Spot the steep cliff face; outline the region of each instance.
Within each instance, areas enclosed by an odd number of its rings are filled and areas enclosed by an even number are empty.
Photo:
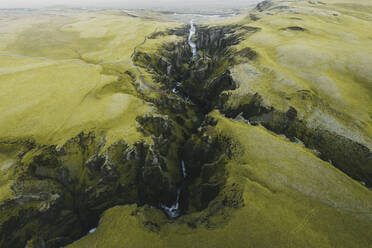
[[[317,127],[309,127],[306,120],[298,116],[298,112],[295,108],[291,107],[286,112],[278,111],[272,106],[265,106],[262,96],[256,94],[254,95],[247,95],[242,98],[237,105],[232,107],[229,103],[225,104],[221,111],[227,116],[231,118],[238,119],[248,122],[253,125],[261,125],[278,134],[283,134],[294,142],[299,142],[304,144],[305,146],[318,152],[318,156],[325,161],[329,162],[356,180],[363,182],[369,189],[372,185],[372,176],[371,172],[372,164],[372,153],[368,147],[341,135],[323,128]],[[230,97],[225,95],[224,100]],[[230,99],[230,103],[235,100]]]
[[[255,51],[244,49],[237,51],[231,46],[238,44],[242,37],[259,31],[259,28],[247,26],[233,25],[213,27],[198,27],[196,31],[196,44],[199,55],[199,58],[193,58],[190,48],[186,40],[176,43],[170,43],[164,44],[155,54],[146,54],[140,51],[135,55],[135,62],[147,69],[154,74],[154,79],[162,83],[163,87],[191,100],[204,114],[209,112],[217,105],[219,96],[223,91],[236,89],[237,86],[230,76],[229,67],[233,64],[248,60],[253,60],[256,56]],[[235,61],[239,55],[240,61]]]
[[[309,60],[319,55],[321,48],[313,49],[311,55],[305,54],[307,61],[291,56],[291,49],[302,52],[310,37],[315,45],[323,24],[319,24],[320,19],[336,21],[335,10],[316,1],[277,2],[263,1],[245,18],[234,24],[209,26],[196,24],[195,42],[198,55],[194,56],[187,39],[190,26],[154,29],[132,46],[124,68],[119,65],[122,61],[100,63],[103,77],[113,81],[89,89],[78,106],[93,103],[106,123],[65,138],[56,145],[32,138],[0,138],[0,246],[37,248],[66,246],[75,247],[214,247],[370,247],[372,225],[372,194],[368,188],[372,185],[372,156],[368,140],[369,134],[368,105],[355,108],[357,100],[344,92],[327,97],[328,86],[333,85],[324,75],[338,77],[340,68],[327,67],[327,72],[316,66],[323,57],[313,63]],[[358,67],[355,75],[346,77],[355,87],[352,96],[359,92],[363,104],[369,99],[356,85],[368,86],[364,77],[369,73]],[[345,98],[345,106],[361,115],[349,115],[336,104]],[[331,124],[339,123],[354,123],[354,129],[330,128]],[[318,18],[308,17],[316,11],[323,11]],[[101,111],[95,101],[109,105]],[[351,130],[358,130],[366,136],[356,136]],[[309,77],[319,72],[324,78]],[[73,126],[76,117],[72,115],[69,119]],[[349,89],[347,84],[341,84],[340,89]],[[295,46],[290,42],[301,43],[304,47]],[[59,128],[51,134],[62,133]],[[348,12],[341,6],[337,10]],[[288,42],[293,48],[284,47]]]
[[[273,244],[285,247],[289,244],[300,247],[355,247],[369,247],[371,220],[368,214],[371,210],[372,193],[332,166],[316,157],[311,151],[282,137],[273,134],[261,127],[257,127],[223,117],[215,111],[209,115],[215,121],[205,127],[209,137],[224,137],[222,142],[228,146],[231,152],[219,159],[224,166],[220,167],[216,162],[209,162],[214,158],[207,152],[202,154],[198,148],[199,144],[203,147],[213,146],[217,140],[211,138],[209,142],[198,142],[188,150],[195,156],[187,162],[205,161],[209,163],[199,166],[188,166],[189,173],[203,175],[196,187],[191,186],[189,190],[194,207],[199,207],[200,211],[186,213],[178,218],[170,220],[161,211],[144,206],[129,205],[113,208],[105,212],[95,232],[74,243],[70,247],[111,246],[127,247],[133,245],[137,247],[193,247],[245,247],[250,246],[269,247]],[[206,191],[209,196],[217,195],[203,210]],[[219,191],[215,190],[216,181],[221,183]],[[217,173],[209,178],[210,173]],[[122,235],[124,229],[127,235]],[[199,201],[201,205],[194,203]]]
[[[314,29],[322,25],[307,16],[320,11],[321,18],[336,18],[330,7],[315,1],[277,2],[265,1],[237,25],[219,26],[196,26],[195,41],[198,53],[198,57],[193,57],[186,40],[165,44],[155,52],[139,51],[136,63],[146,69],[165,92],[187,109],[192,109],[198,118],[187,132],[185,141],[180,150],[180,159],[186,174],[181,186],[182,192],[180,199],[182,215],[176,219],[168,219],[164,213],[146,206],[134,205],[114,208],[105,212],[96,232],[75,243],[70,247],[88,247],[92,245],[125,247],[133,245],[140,247],[252,247],[369,247],[370,237],[371,218],[368,214],[372,209],[370,186],[371,151],[368,143],[339,129],[314,124],[314,114],[319,113],[323,125],[329,115],[335,118],[346,118],[341,110],[321,92],[328,81],[324,79],[322,87],[304,79],[306,67],[316,74],[318,70],[305,63],[290,67],[282,58],[292,51],[288,48],[281,51],[280,47],[289,42],[304,42],[317,35]],[[114,241],[111,237],[118,237],[115,230],[120,226],[131,234],[131,238],[123,237]],[[361,130],[368,135],[368,124]],[[311,58],[317,54],[303,55]],[[281,53],[277,56],[276,49]]]
[[[194,38],[198,52],[198,57],[193,56],[185,34],[183,41],[165,43],[152,54],[139,49],[134,55],[134,62],[153,75],[153,79],[159,83],[166,94],[155,101],[158,107],[181,125],[188,129],[184,132],[185,142],[179,149],[179,161],[182,165],[184,179],[180,187],[180,208],[182,214],[191,214],[207,208],[209,203],[215,199],[223,190],[226,185],[227,179],[226,163],[232,153],[230,149],[231,142],[226,138],[218,136],[214,133],[210,134],[208,130],[217,123],[213,118],[204,116],[219,104],[220,93],[237,88],[227,68],[234,63],[239,63],[234,60],[234,55],[239,55],[242,60],[254,59],[256,55],[248,56],[255,52],[244,50],[238,52],[230,48],[235,44],[236,45],[244,35],[251,34],[260,30],[253,27],[244,27],[237,25],[232,26],[210,27],[198,27]],[[194,115],[189,115],[191,109]],[[187,25],[185,30],[191,28]]]
[[[2,202],[1,235],[1,246],[23,247],[26,240],[33,239],[40,239],[45,241],[48,247],[57,247],[70,242],[84,234],[97,225],[98,219],[101,213],[108,208],[121,204],[136,203],[140,205],[147,204],[155,206],[162,204],[170,205],[176,197],[177,185],[180,184],[181,174],[177,159],[178,145],[183,142],[183,138],[178,136],[177,125],[170,120],[160,117],[142,117],[137,121],[142,124],[140,130],[153,138],[153,145],[141,141],[130,146],[124,139],[105,148],[105,140],[90,133],[86,134],[82,133],[67,142],[61,147],[52,146],[34,147],[21,158],[16,167],[12,189],[15,196],[9,200]],[[15,232],[12,227],[17,227]]]
[[[364,48],[369,45],[355,47],[359,55],[351,55],[348,46],[349,42],[364,43],[366,38],[357,34],[351,26],[367,30],[371,23],[366,21],[363,13],[358,13],[359,19],[353,19],[349,15],[355,16],[359,8],[355,6],[346,7],[342,4],[322,3],[318,1],[286,2],[264,1],[258,5],[249,18],[250,24],[262,29],[236,46],[239,50],[248,46],[256,51],[258,59],[253,63],[245,63],[236,65],[230,70],[234,81],[239,85],[238,89],[224,93],[221,99],[221,110],[226,116],[246,121],[254,125],[261,125],[278,134],[283,134],[293,141],[301,143],[309,148],[317,151],[319,157],[335,166],[356,180],[370,188],[372,184],[372,168],[370,102],[371,92],[369,88],[370,76],[364,69],[372,63],[364,54],[372,54]],[[353,34],[353,38],[346,38],[346,33]],[[355,60],[359,56],[360,64]]]
[[[240,47],[239,42],[259,32],[261,28],[247,25],[230,25],[218,27],[198,27],[196,33],[196,44],[200,55],[198,59],[192,58],[189,47],[186,42],[165,45],[167,52],[158,51],[161,57],[157,55],[145,55],[149,58],[141,61],[144,67],[150,65],[157,74],[166,88],[171,88],[179,94],[191,100],[204,114],[217,107],[227,116],[231,118],[242,117],[251,123],[256,125],[260,124],[279,134],[283,134],[294,141],[303,142],[307,147],[318,151],[320,158],[331,163],[355,179],[364,182],[368,187],[372,186],[371,170],[372,166],[372,153],[367,146],[341,134],[325,128],[309,125],[303,113],[299,113],[297,109],[289,105],[287,110],[277,110],[275,106],[266,105],[263,98],[260,94],[247,92],[242,94],[239,83],[234,80],[229,69],[237,67],[241,64],[260,64],[254,62],[261,56],[256,51],[249,47]],[[312,91],[298,91],[304,101],[322,101],[319,95],[310,93]],[[288,30],[305,31],[294,26],[289,26]],[[268,5],[267,3],[263,3],[256,8]],[[160,61],[157,63],[150,63],[150,61]],[[260,8],[260,12],[265,11]]]
[[[67,244],[80,237],[96,226],[101,213],[107,209],[116,205],[129,204],[148,205],[167,212],[177,200],[177,214],[191,214],[206,209],[209,203],[224,192],[227,182],[226,164],[232,153],[228,139],[208,132],[210,125],[217,125],[213,118],[205,118],[205,114],[215,107],[221,92],[236,88],[228,70],[234,51],[229,48],[239,41],[239,37],[249,32],[247,30],[236,25],[212,28],[204,27],[199,33],[203,40],[199,45],[200,58],[193,60],[189,45],[185,42],[169,42],[158,48],[155,54],[148,53],[134,49],[133,62],[137,65],[148,69],[159,82],[163,91],[153,97],[148,97],[139,89],[134,88],[135,97],[141,97],[156,108],[159,113],[136,116],[137,130],[145,139],[130,143],[125,138],[109,144],[105,135],[95,132],[83,132],[60,145],[43,145],[33,141],[27,150],[20,152],[15,163],[11,189],[14,195],[1,203],[3,213],[0,225],[1,233],[1,244],[5,246],[22,247],[27,243],[27,247],[57,247]],[[228,199],[221,207],[239,208],[241,199],[236,203],[228,203],[240,196],[241,189],[237,186],[229,186],[236,195],[228,196],[230,191],[223,193]],[[186,36],[185,28],[153,33],[148,39],[154,39],[168,35]],[[208,225],[209,217],[204,220],[193,220],[191,225]],[[130,71],[124,72],[136,87],[136,76]],[[101,97],[112,87],[108,86],[97,92],[97,97]],[[17,227],[17,232],[11,231],[12,227]],[[7,146],[10,142],[4,141],[2,145]],[[248,30],[254,33],[256,28]],[[116,73],[109,69],[107,73]],[[119,80],[117,84],[124,83]]]

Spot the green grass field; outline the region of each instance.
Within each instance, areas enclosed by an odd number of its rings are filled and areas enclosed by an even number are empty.
[[[68,17],[41,18],[42,22],[37,22],[30,27],[26,22],[25,27],[19,27],[14,39],[1,40],[3,49],[0,49],[0,89],[1,93],[0,102],[0,139],[32,138],[37,142],[44,144],[61,144],[70,138],[83,131],[91,131],[104,132],[109,139],[108,143],[112,143],[110,139],[117,140],[123,137],[132,141],[140,138],[136,130],[135,118],[154,109],[137,97],[129,76],[122,74],[126,71],[137,73],[131,65],[129,60],[135,47],[143,42],[144,38],[156,29],[162,30],[175,24],[135,18],[110,12],[100,13],[85,13]]]
[[[133,64],[130,58],[135,50],[154,55],[163,43],[181,41],[180,36],[168,35],[146,40],[151,33],[177,27],[183,24],[167,20],[158,13],[140,10],[135,18],[118,11],[99,11],[95,12],[67,13],[51,16],[44,13],[17,15],[0,13],[0,204],[16,198],[14,187],[18,173],[24,173],[22,162],[31,164],[50,145],[63,146],[70,139],[70,154],[64,155],[62,167],[79,179],[74,187],[85,189],[84,179],[99,189],[91,194],[105,192],[105,184],[100,188],[101,171],[96,170],[91,183],[90,153],[85,154],[84,144],[74,144],[71,139],[81,133],[94,132],[97,143],[104,139],[106,148],[118,141],[131,145],[144,140],[148,146],[160,140],[158,146],[151,146],[144,161],[156,172],[182,177],[179,165],[181,146],[191,130],[185,130],[196,121],[194,110],[186,104],[184,114],[180,98],[173,97],[181,110],[176,114],[149,101],[165,94],[150,72]],[[255,126],[225,117],[217,110],[213,110],[208,117],[219,122],[214,126],[200,126],[194,134],[205,128],[204,138],[221,137],[231,142],[232,154],[226,162],[226,183],[205,209],[186,214],[176,219],[169,219],[163,211],[147,206],[128,205],[112,207],[103,213],[96,231],[83,237],[67,247],[74,248],[108,247],[129,248],[161,248],[165,247],[190,248],[325,247],[369,248],[372,244],[372,192],[326,161],[321,160],[315,151],[271,132],[261,126]],[[305,120],[309,128],[320,128],[353,140],[372,150],[372,1],[331,0],[313,1],[283,1],[278,4],[289,7],[254,13],[258,19],[254,21],[251,15],[218,20],[223,24],[235,24],[258,27],[260,31],[247,34],[241,42],[233,47],[236,51],[249,47],[258,53],[257,59],[234,65],[229,69],[238,88],[227,92],[230,97],[226,105],[237,106],[243,99],[256,93],[262,95],[264,105],[285,112],[292,106],[297,110],[299,119]],[[237,208],[226,206],[235,186],[241,189],[243,204]],[[160,116],[164,119],[149,121],[149,130],[139,131],[138,116]],[[30,176],[28,187],[33,190],[45,187],[43,183]],[[174,125],[168,137],[163,137],[161,127]],[[58,172],[52,163],[40,170]],[[144,134],[152,128],[159,133],[159,137]],[[45,155],[46,163],[53,160],[52,153]],[[169,137],[173,139],[171,145],[162,147]],[[157,158],[157,149],[168,155]],[[0,216],[4,227],[9,216]],[[124,153],[119,146],[117,156],[121,159]],[[95,144],[87,149],[91,152],[99,146]],[[122,171],[131,167],[123,162]],[[125,162],[133,154],[128,151]],[[171,114],[181,118],[176,122]],[[164,169],[159,159],[164,159]]]
[[[309,124],[315,127],[319,126],[333,131],[363,144],[371,148],[372,140],[372,76],[370,68],[372,67],[372,22],[361,18],[356,18],[345,13],[345,8],[338,5],[321,4],[313,5],[305,1],[297,3],[288,3],[292,7],[291,11],[273,10],[274,15],[266,16],[256,22],[240,21],[243,24],[260,27],[261,31],[250,36],[238,45],[237,49],[250,47],[258,53],[258,60],[251,64],[242,64],[233,68],[234,79],[239,83],[240,87],[232,93],[239,98],[249,93],[258,93],[263,96],[265,103],[278,109],[285,111],[291,106],[298,110],[301,117],[308,120]],[[354,4],[346,7],[346,9],[359,14],[364,5]],[[305,29],[305,31],[282,30],[293,25]],[[304,100],[300,94],[305,89],[313,98]]]

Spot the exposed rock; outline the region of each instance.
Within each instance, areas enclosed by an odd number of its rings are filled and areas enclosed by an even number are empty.
[[[301,120],[297,115],[297,110],[291,106],[287,112],[276,111],[274,107],[264,106],[262,97],[258,94],[246,98],[242,97],[236,108],[222,107],[223,114],[231,118],[236,118],[240,113],[243,118],[251,123],[256,125],[260,124],[276,133],[285,135],[293,141],[299,140],[304,143],[306,147],[316,150],[320,152],[319,157],[326,161],[331,161],[338,168],[353,178],[359,181],[366,181],[368,188],[372,183],[372,163],[371,159],[372,153],[368,148],[356,142],[335,133],[319,128],[314,129],[308,126],[305,120]],[[307,97],[306,93],[303,97]]]
[[[269,9],[270,8],[275,4],[273,2],[269,0],[264,0],[266,1],[263,1],[258,4],[257,5],[255,9],[260,12],[262,12]]]
[[[256,59],[258,55],[257,52],[252,49],[248,47],[247,47],[237,52],[236,53],[235,55],[241,56],[249,59],[250,60],[254,60]]]
[[[276,199],[278,191],[284,197],[303,197],[302,191],[312,191],[295,184],[288,186],[294,193],[281,186],[292,180],[286,171],[288,164],[276,172],[274,163],[275,180],[286,181],[277,184],[265,181],[265,175],[271,173],[267,168],[261,171],[255,167],[266,166],[265,157],[259,152],[253,155],[249,153],[253,146],[244,141],[251,137],[238,138],[239,132],[232,138],[228,132],[229,127],[258,128],[244,124],[261,125],[278,134],[283,134],[293,141],[320,152],[319,157],[326,161],[331,160],[334,165],[355,179],[365,182],[366,187],[372,186],[372,153],[364,146],[327,130],[309,128],[294,106],[285,111],[279,111],[273,106],[264,105],[262,96],[257,93],[243,96],[232,106],[226,104],[231,96],[229,92],[240,87],[231,76],[230,67],[240,63],[253,63],[259,54],[249,46],[237,51],[233,49],[246,35],[258,32],[259,28],[241,25],[228,25],[216,27],[199,26],[194,38],[201,57],[194,58],[186,41],[165,43],[155,52],[135,51],[133,61],[147,70],[161,86],[160,96],[150,100],[158,109],[151,115],[137,117],[138,130],[143,134],[142,140],[130,145],[124,139],[108,146],[105,139],[93,133],[82,133],[67,141],[62,147],[40,145],[33,143],[28,144],[15,167],[16,173],[12,187],[14,197],[0,202],[0,246],[38,248],[63,246],[81,237],[98,224],[99,217],[104,211],[117,205],[132,204],[129,219],[138,218],[136,224],[144,227],[148,233],[155,236],[161,234],[167,224],[179,224],[195,230],[201,226],[209,231],[225,226],[235,211],[249,205],[254,214],[244,213],[252,220],[257,220],[261,210],[270,207],[266,199]],[[290,207],[284,211],[291,213],[288,223],[298,225],[305,218],[305,225],[310,220],[306,204],[330,210],[319,203],[322,199],[301,205],[301,213],[294,213]],[[219,109],[228,117],[242,122],[218,126],[218,119],[206,114],[215,109]],[[164,215],[161,211],[174,204],[175,198],[183,216],[176,220]],[[171,35],[186,36],[186,28],[155,32],[147,38],[154,39],[160,36]],[[292,147],[293,151],[317,165],[324,165],[322,161],[309,155],[303,148]],[[287,6],[272,7],[274,2],[265,1],[257,5],[256,10],[260,12],[270,9],[283,9]],[[265,133],[265,138],[274,140],[275,148],[289,144]],[[243,198],[251,194],[261,201],[256,206]],[[304,100],[313,97],[308,91],[304,90],[299,93]],[[284,29],[294,31],[307,31],[300,26],[291,26]],[[129,77],[134,80],[136,76],[128,71]],[[251,14],[251,19],[259,20],[257,16]]]
[[[58,150],[55,146],[36,148],[27,154],[27,158],[17,165],[19,169],[16,180],[13,187],[16,197],[0,204],[3,215],[0,221],[0,245],[6,247],[24,247],[27,241],[27,247],[58,247],[78,238],[97,224],[99,216],[106,209],[119,204],[132,203],[158,205],[172,202],[176,191],[177,178],[181,178],[179,168],[169,168],[177,165],[167,162],[167,156],[174,157],[169,145],[179,142],[177,136],[172,135],[175,126],[168,120],[158,117],[145,117],[138,121],[143,124],[141,128],[144,133],[156,137],[154,146],[150,146],[144,143],[136,143],[131,147],[124,141],[120,141],[103,150],[102,142],[92,134],[81,134],[70,140]],[[54,239],[58,237],[58,242]]]
[[[282,28],[282,30],[300,31],[302,32],[306,31],[306,29],[299,26],[288,26],[290,27]]]

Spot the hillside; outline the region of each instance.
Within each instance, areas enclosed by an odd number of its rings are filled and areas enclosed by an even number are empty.
[[[190,14],[175,18],[173,14],[141,10],[132,12],[118,11],[46,10],[27,13],[0,12],[0,114],[0,247],[121,247],[125,248],[158,247],[233,247],[371,247],[372,241],[372,39],[372,5],[369,1],[329,0],[313,1],[265,1],[234,16],[203,18],[196,15],[194,23],[182,23]]]

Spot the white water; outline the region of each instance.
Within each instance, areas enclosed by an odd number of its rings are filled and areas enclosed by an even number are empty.
[[[181,189],[177,189],[177,198],[174,204],[169,207],[165,205],[162,204],[160,205],[161,207],[167,214],[170,218],[175,218],[179,216],[180,215],[179,202],[180,195],[181,191]]]
[[[199,56],[198,55],[197,50],[195,42],[192,41],[192,38],[194,34],[195,36],[196,29],[193,23],[193,20],[191,20],[190,23],[190,30],[188,39],[188,43],[190,46],[192,50],[193,56],[194,58]]]
[[[180,206],[179,199],[180,201],[181,188],[178,188],[177,191],[177,195],[176,200],[173,205],[172,205],[169,207],[163,204],[160,205],[160,206],[167,214],[170,218],[175,218],[179,216],[180,214]],[[181,164],[183,177],[186,178],[187,174],[185,164],[183,160],[182,159]]]
[[[180,206],[179,199],[180,201],[181,188],[177,188],[177,196],[176,200],[173,205],[169,207],[163,204],[160,204],[160,206],[167,214],[170,218],[175,218],[179,216],[180,214]],[[198,57],[197,49],[196,48],[196,44],[191,40],[193,35],[195,34],[196,30],[192,20],[190,22],[190,31],[188,39],[188,43],[192,49],[193,57]],[[183,160],[181,162],[182,174],[185,179],[187,175],[185,164]],[[178,94],[178,89],[174,88],[172,89],[173,93]],[[180,86],[181,84],[180,82],[176,82],[177,86]]]
[[[182,159],[181,163],[183,176],[185,179],[187,175],[184,161]]]

